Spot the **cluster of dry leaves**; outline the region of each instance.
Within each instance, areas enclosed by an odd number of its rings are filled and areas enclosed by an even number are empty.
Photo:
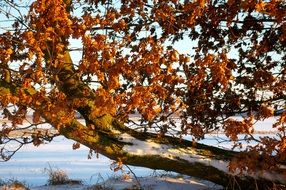
[[[258,141],[258,145],[248,148],[239,162],[233,162],[230,169],[255,170],[258,159],[263,159],[262,167],[269,169],[277,167],[286,160],[286,114],[285,110],[286,88],[286,50],[286,5],[284,0],[263,1],[259,0],[196,0],[190,1],[168,0],[123,0],[119,1],[105,0],[35,0],[31,4],[19,3],[8,0],[3,0],[4,4],[0,4],[1,21],[5,17],[7,29],[0,28],[0,95],[0,103],[4,116],[11,120],[13,124],[5,133],[1,132],[1,139],[8,135],[9,130],[14,130],[26,119],[29,108],[34,110],[31,128],[44,121],[42,118],[58,128],[69,124],[74,118],[74,111],[79,111],[87,121],[108,113],[122,122],[128,122],[130,113],[139,112],[142,116],[142,122],[162,135],[174,130],[174,113],[181,120],[179,135],[190,134],[199,139],[207,133],[222,129],[231,140],[238,143],[240,134],[245,134],[249,140]],[[276,137],[255,139],[252,134],[254,122],[272,117],[279,113],[273,126],[277,131]],[[73,62],[70,57],[71,51],[69,43],[73,38],[79,40],[82,48],[78,51],[82,54],[79,62]],[[174,44],[179,44],[183,41],[188,41],[193,47],[183,54]],[[244,118],[241,122],[230,117],[242,114]],[[162,122],[169,125],[161,125]]]

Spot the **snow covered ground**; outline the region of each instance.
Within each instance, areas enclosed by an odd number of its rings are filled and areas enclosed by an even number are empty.
[[[74,142],[63,137],[59,136],[51,143],[35,147],[32,145],[27,145],[14,155],[10,161],[6,162],[0,162],[0,180],[6,181],[11,179],[20,181],[25,183],[33,190],[45,190],[56,189],[61,190],[66,189],[73,190],[86,189],[95,184],[107,185],[115,190],[139,185],[135,179],[123,180],[119,177],[113,177],[116,176],[122,176],[121,172],[114,173],[110,168],[111,160],[101,155],[97,159],[96,155],[91,159],[86,158],[89,152],[88,148],[83,146],[79,149],[75,150],[71,149]],[[149,169],[138,167],[131,167],[132,171],[136,174],[140,182],[141,188],[153,190],[172,190],[183,190],[191,189],[195,190],[202,189],[221,189],[221,187],[209,182],[183,176],[176,177],[167,175],[161,175],[163,171],[154,171]],[[56,169],[60,169],[66,172],[70,179],[77,179],[82,180],[83,185],[46,186],[48,178],[48,168]],[[203,142],[203,143],[226,148],[231,148],[231,144],[228,142],[222,142],[226,137],[222,134],[209,134]],[[267,132],[276,130],[271,128],[271,124],[274,122],[274,118],[265,121],[257,123],[255,127],[256,131],[262,131]],[[127,167],[124,171],[128,172]]]
[[[123,172],[115,172],[110,169],[111,160],[101,155],[97,159],[95,155],[91,160],[87,158],[89,149],[83,146],[77,150],[72,150],[72,145],[74,142],[61,136],[56,138],[53,142],[35,147],[32,145],[28,145],[15,154],[9,162],[0,162],[0,179],[6,181],[13,179],[23,182],[33,190],[51,190],[49,189],[61,190],[65,189],[74,190],[86,189],[94,184],[111,187],[115,190],[124,189],[124,188],[138,186],[137,182],[127,168],[124,169],[127,174],[129,171],[129,176],[133,178],[126,180],[122,179]],[[141,187],[145,189],[163,190],[183,190],[192,189],[196,190],[203,189],[220,189],[221,187],[210,182],[184,176],[172,176],[176,174],[157,171],[139,167],[130,167],[139,179]],[[83,185],[72,185],[50,186],[46,186],[48,178],[48,171],[50,168],[55,169],[60,169],[66,172],[70,179],[75,179],[82,180]]]
[[[16,179],[20,181],[24,181],[28,184],[39,185],[44,185],[47,181],[48,174],[47,172],[49,168],[56,169],[61,169],[65,171],[71,179],[82,179],[85,183],[90,184],[96,183],[100,175],[104,180],[115,174],[109,167],[112,162],[107,158],[101,155],[97,159],[95,155],[91,160],[87,158],[89,151],[89,149],[83,146],[77,150],[72,150],[73,141],[64,138],[61,136],[56,138],[55,138],[53,142],[35,147],[32,145],[27,145],[18,152],[7,162],[0,162],[0,179],[4,180],[11,179]],[[147,174],[146,169],[138,168],[135,170],[143,174]]]
[[[137,181],[133,179],[126,180],[118,179],[109,179],[103,183],[97,184],[93,186],[83,185],[66,185],[48,186],[44,186],[32,187],[31,190],[53,190],[51,189],[60,190],[92,190],[97,189],[94,187],[98,187],[104,188],[108,188],[114,190],[120,190],[133,188],[136,189],[141,188],[145,190],[218,190],[222,189],[222,187],[213,183],[206,181],[199,180],[194,178],[185,178],[165,177],[143,177],[138,179],[141,185],[138,185]]]

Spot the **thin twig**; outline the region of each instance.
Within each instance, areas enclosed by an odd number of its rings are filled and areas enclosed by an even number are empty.
[[[143,189],[141,184],[139,180],[136,175],[128,165],[125,165],[132,174],[134,177],[137,183],[137,185],[141,188],[139,189]]]

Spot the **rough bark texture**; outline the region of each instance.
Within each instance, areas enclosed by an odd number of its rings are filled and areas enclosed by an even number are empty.
[[[75,121],[69,127],[61,128],[60,133],[65,136],[87,146],[112,159],[119,160],[126,164],[147,167],[153,169],[159,169],[176,172],[205,179],[230,188],[253,189],[257,188],[262,189],[266,189],[272,185],[273,181],[261,178],[255,178],[248,176],[236,176],[213,166],[201,162],[200,159],[191,162],[187,159],[183,159],[179,157],[170,157],[162,156],[162,151],[157,154],[135,154],[124,149],[125,146],[136,146],[132,142],[122,139],[122,134],[128,134],[135,142],[136,140],[163,145],[167,147],[171,147],[178,150],[183,149],[188,149],[188,153],[192,153],[189,157],[199,157],[203,159],[215,160],[224,162],[228,162],[235,156],[236,152],[221,149],[201,144],[193,144],[192,142],[171,137],[157,138],[156,135],[148,133],[140,133],[125,126],[112,116],[108,114],[96,117],[92,117],[88,115],[92,109],[92,105],[82,107],[78,109],[87,122],[87,127]],[[58,76],[61,81],[67,81],[61,84],[61,89],[68,97],[73,98],[83,97],[91,99],[97,98],[90,89],[78,79],[71,66],[71,60],[68,53],[66,55],[66,66]],[[85,93],[83,95],[83,88]]]
[[[123,16],[112,20],[124,21],[122,26],[119,22],[101,23],[109,22],[110,18],[97,19],[94,24],[88,24],[90,19],[69,19],[73,4],[71,0],[64,0],[65,6],[57,1],[51,2],[50,7],[44,7],[45,3],[40,2],[32,6],[29,14],[23,21],[27,22],[27,33],[20,32],[18,25],[23,24],[20,18],[13,28],[17,29],[15,34],[4,36],[3,44],[11,41],[11,47],[0,44],[5,51],[3,62],[0,68],[3,73],[0,78],[0,100],[4,94],[18,96],[22,95],[31,98],[24,101],[3,101],[20,107],[31,108],[67,138],[72,139],[112,159],[131,165],[172,171],[209,180],[230,189],[267,189],[275,183],[285,185],[286,181],[279,172],[269,174],[268,170],[255,174],[236,175],[229,172],[227,165],[238,153],[177,138],[164,136],[159,138],[156,134],[146,132],[142,133],[127,127],[112,112],[94,113],[95,109],[111,108],[106,105],[98,108],[96,103],[101,100],[96,94],[81,78],[81,74],[77,73],[67,48],[69,39],[75,38],[84,42],[85,34],[93,31],[92,27],[100,26],[100,30],[110,25],[112,30],[126,33],[122,37],[124,43],[115,45],[138,50],[139,63],[162,62],[150,73],[166,74],[159,72],[162,66],[169,70],[168,65],[179,62],[184,71],[165,72],[171,77],[183,72],[185,77],[189,80],[193,74],[202,75],[199,80],[193,79],[191,85],[193,90],[186,89],[186,107],[190,108],[189,113],[197,113],[197,108],[192,109],[194,103],[201,95],[212,94],[212,99],[202,98],[197,104],[208,103],[200,109],[207,111],[196,114],[196,118],[203,121],[209,119],[207,113],[214,110],[206,108],[218,105],[217,110],[221,110],[224,103],[226,112],[215,111],[210,116],[215,120],[222,115],[227,114],[232,115],[242,111],[247,112],[257,111],[263,102],[271,104],[275,99],[267,99],[257,103],[254,91],[269,90],[268,86],[272,86],[271,92],[275,93],[277,100],[285,98],[283,78],[283,72],[273,75],[272,71],[280,70],[282,63],[278,63],[268,55],[273,53],[282,56],[284,39],[281,38],[282,30],[283,7],[278,1],[272,1],[267,5],[263,1],[251,2],[243,1],[236,4],[232,1],[224,2],[209,1],[207,7],[205,1],[196,1],[190,5],[188,0],[180,6],[175,5],[177,11],[171,11],[172,7],[162,2],[151,9],[148,4],[145,16],[145,5],[135,1],[143,12],[139,11],[138,15],[130,12]],[[199,45],[196,49],[194,64],[188,64],[188,59],[171,48],[159,45],[150,50],[149,45],[164,44],[173,38],[174,42],[183,35],[184,30],[189,37]],[[50,96],[45,90],[42,94],[33,87],[26,84],[20,77],[28,79],[32,73],[38,70],[46,72],[45,80],[54,85],[56,93],[64,94],[63,102],[56,100],[58,96]],[[34,56],[40,60],[25,70],[25,59],[16,59],[5,58],[13,55],[10,51],[27,52],[27,57]],[[23,62],[19,69],[19,75],[14,76],[8,65],[9,61]],[[139,36],[143,30],[148,33],[150,27],[150,42],[145,44],[145,39],[135,37],[135,44],[133,48],[133,34]],[[49,21],[52,8],[60,5],[66,9],[58,9],[60,19]],[[233,49],[240,55],[236,62],[226,55]],[[87,124],[81,123],[72,116],[74,111],[79,112]],[[95,48],[90,48],[90,52],[101,51],[108,46],[99,46]],[[103,52],[93,59],[106,59]],[[187,83],[175,82],[177,87],[190,85]],[[117,55],[117,53],[108,54],[106,61]],[[156,33],[152,32],[157,25],[162,32]],[[37,47],[33,48],[36,44],[28,41],[41,40]],[[227,87],[236,83],[233,90],[226,91]],[[274,24],[265,24],[260,16],[265,16],[266,21]],[[195,93],[199,91],[211,91],[218,88],[212,93]],[[242,87],[250,91],[236,93]],[[146,76],[149,81],[149,70],[146,65]],[[157,52],[151,56],[143,55],[153,51]],[[228,26],[228,30],[220,29],[221,25]],[[233,72],[237,74],[237,80],[232,79]],[[82,60],[90,54],[82,53]],[[238,99],[226,103],[225,99]],[[75,100],[80,100],[80,106],[76,105]],[[101,1],[109,7],[109,1]],[[121,1],[121,5],[126,5],[128,1]],[[270,179],[266,174],[277,176]],[[83,52],[88,49],[89,43],[86,43],[87,48],[83,48]],[[88,5],[95,3],[100,1],[90,1]],[[249,13],[241,19],[239,15]],[[214,95],[223,91],[222,96]],[[25,43],[17,42],[17,37]],[[199,68],[193,70],[189,68],[194,66]],[[244,105],[245,109],[240,109],[240,104]],[[159,12],[171,9],[164,14]],[[78,69],[80,73],[88,70]],[[157,84],[165,83],[159,79]],[[141,40],[144,44],[145,48],[141,47]],[[120,72],[116,73],[116,77],[120,77]],[[37,81],[37,77],[28,84]],[[92,59],[85,59],[92,64]],[[40,102],[35,101],[39,95]],[[250,43],[244,46],[245,40]],[[163,54],[162,48],[168,51]],[[245,98],[237,98],[237,96],[245,96]],[[116,32],[109,34],[116,36]],[[142,84],[146,81],[142,77]],[[61,114],[65,116],[63,122]],[[190,115],[186,114],[186,121]],[[119,56],[118,60],[125,58]],[[170,22],[166,22],[170,16]],[[106,17],[108,12],[106,8]]]
[[[249,176],[236,176],[210,165],[203,163],[199,159],[196,161],[190,161],[177,157],[169,157],[162,156],[162,152],[158,150],[158,154],[142,154],[138,155],[131,152],[126,152],[123,147],[126,145],[128,146],[137,145],[130,142],[125,142],[118,133],[103,134],[102,132],[87,128],[79,123],[74,123],[73,127],[63,128],[60,133],[67,137],[83,144],[112,159],[119,160],[126,164],[147,167],[153,169],[159,169],[176,172],[205,179],[229,188],[254,189],[257,187],[260,189],[266,189],[271,186],[273,182],[266,179],[258,178],[256,179]],[[163,139],[158,139],[152,134],[145,134],[141,135],[138,133],[130,131],[134,138],[142,141],[146,141],[150,143],[156,143],[179,150],[186,149],[193,153],[188,156],[195,157],[199,156],[203,159],[216,160],[223,162],[229,161],[236,153],[231,151],[224,150],[213,147],[200,144],[193,145],[191,142],[170,137],[167,137]],[[107,123],[118,129],[116,126],[116,120],[109,120],[113,123]],[[110,116],[106,116],[101,119],[105,119]],[[81,134],[78,134],[79,130]]]
[[[113,116],[108,114],[97,116],[91,115],[92,104],[77,108],[86,121],[86,125],[82,124],[75,119],[58,128],[61,135],[74,140],[106,156],[111,159],[117,160],[129,165],[148,167],[152,169],[158,169],[176,172],[196,177],[214,182],[230,189],[267,189],[272,186],[274,182],[281,183],[285,183],[285,179],[267,180],[262,174],[260,177],[242,176],[231,174],[227,171],[227,163],[238,153],[231,151],[222,149],[197,143],[195,144],[189,141],[171,137],[164,137],[158,138],[155,134],[147,133],[142,133],[129,128],[124,125]],[[59,88],[69,99],[78,98],[87,98],[91,102],[95,100],[96,96],[91,89],[80,80],[73,69],[71,60],[68,53],[66,55],[66,64],[58,75],[60,83],[58,84]],[[48,122],[55,126],[59,125],[53,119],[51,114],[45,111],[46,107],[42,104],[42,116]],[[1,88],[11,91],[14,94],[17,90],[17,86],[12,85],[2,80],[0,82]],[[142,148],[138,145],[143,142],[146,150],[134,150],[135,147]],[[30,94],[37,93],[31,88],[25,92]],[[213,162],[221,166],[216,166]],[[50,101],[47,97],[46,102]]]

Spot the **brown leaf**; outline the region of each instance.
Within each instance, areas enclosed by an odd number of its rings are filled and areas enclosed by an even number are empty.
[[[72,145],[73,150],[79,149],[80,147],[80,143],[77,142]]]

